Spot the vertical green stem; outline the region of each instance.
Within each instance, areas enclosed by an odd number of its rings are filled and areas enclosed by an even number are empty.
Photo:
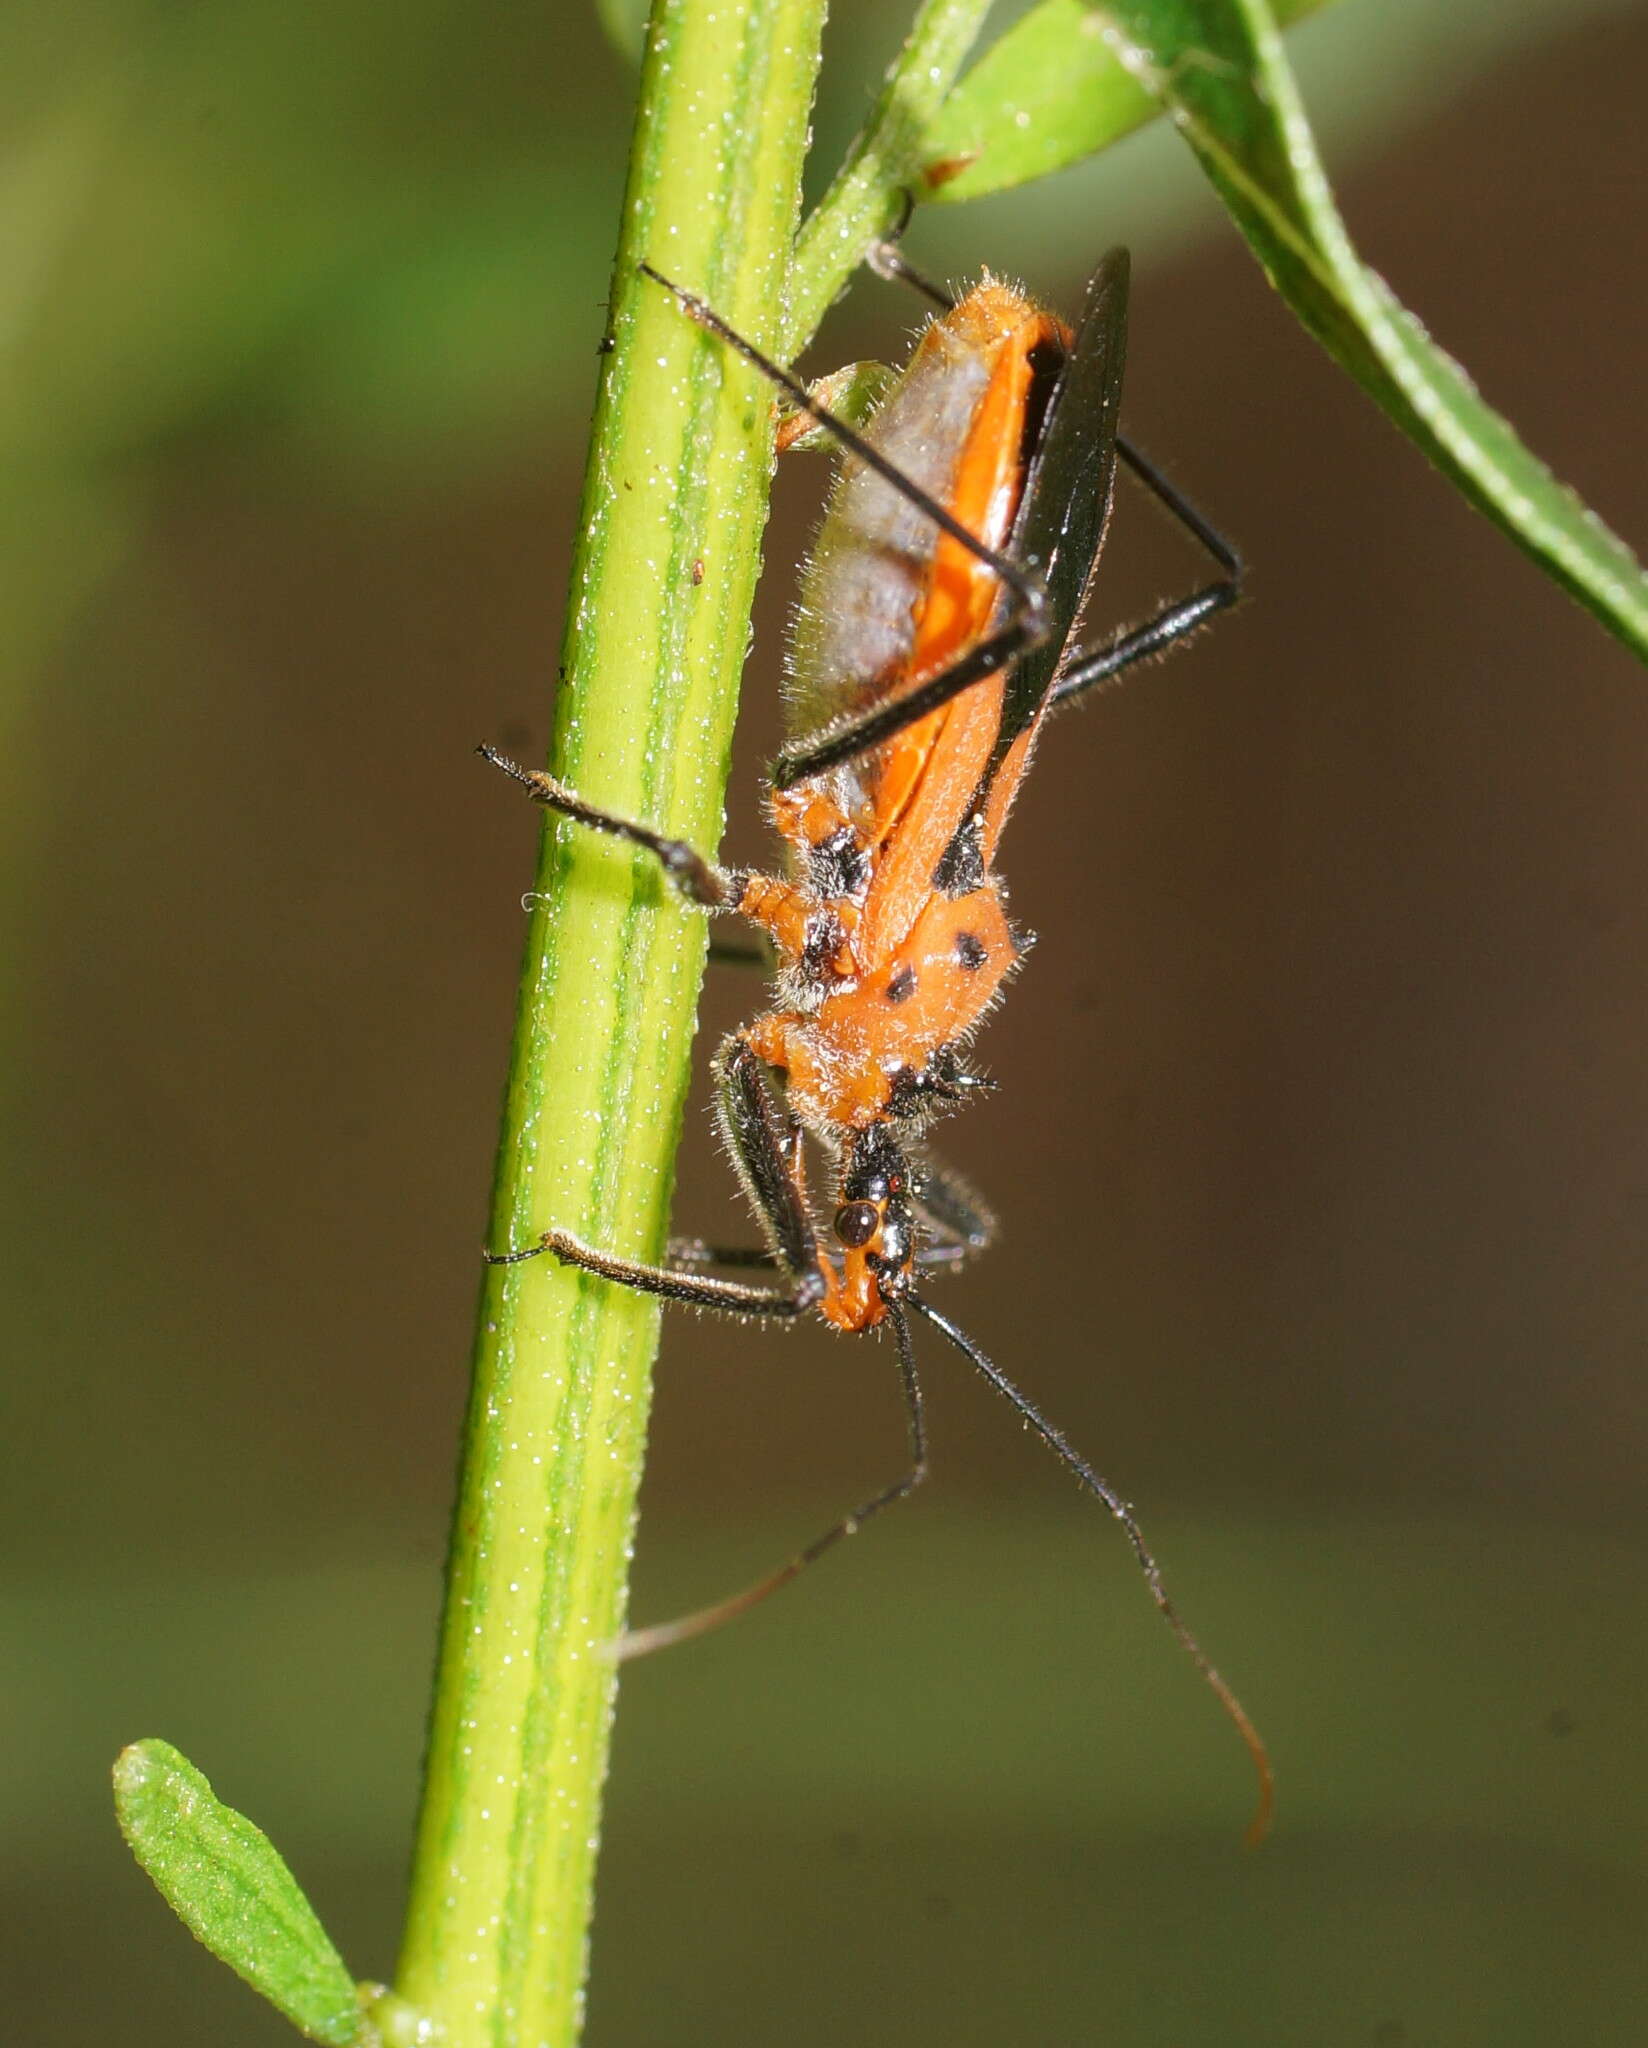
[[[769,348],[779,347],[824,0],[658,0],[648,43],[614,284],[612,337],[599,398],[565,640],[554,767],[589,799],[713,848],[756,571],[771,457],[771,395],[756,376],[700,332],[634,265],[644,256]],[[397,1990],[455,2048],[572,2043],[579,2028],[593,1865],[616,1673],[607,1648],[619,1631],[658,1317],[648,1300],[542,1260],[491,1271],[484,1288],[411,1894]],[[702,916],[676,905],[644,858],[595,834],[549,829],[521,991],[491,1226],[494,1246],[525,1246],[553,1222],[623,1254],[656,1257],[664,1230],[705,940]]]

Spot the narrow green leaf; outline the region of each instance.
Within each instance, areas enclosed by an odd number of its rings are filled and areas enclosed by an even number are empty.
[[[1274,18],[1263,0],[1122,0],[1108,8],[1123,63],[1166,105],[1272,279],[1310,331],[1470,499],[1637,654],[1648,659],[1648,579],[1625,545],[1522,444],[1509,424],[1481,400],[1473,384],[1357,256],[1336,210]]]
[[[124,1749],[114,1767],[116,1809],[122,1832],[140,1864],[192,1934],[312,2039],[342,2048],[356,2039],[360,2023],[355,1985],[294,1878],[268,1838],[245,1817],[218,1801],[205,1777],[169,1744],[149,1739]]]
[[[927,196],[949,203],[1013,188],[1069,166],[1102,149],[1157,116],[1158,102],[1129,72],[1110,46],[1111,22],[1091,0],[1043,0],[988,49],[957,87],[927,133],[924,167]],[[1284,25],[1319,9],[1327,0],[1279,0],[1275,16]]]
[[[1072,81],[1081,73],[1099,111],[1085,129],[1090,139],[1131,126],[1139,108],[1114,77],[1118,66],[1138,91],[1167,109],[1273,281],[1317,339],[1478,507],[1639,656],[1648,657],[1648,579],[1626,546],[1522,444],[1509,424],[1482,401],[1472,382],[1357,257],[1336,209],[1281,41],[1277,14],[1259,0],[1048,0],[973,73],[951,105],[973,94],[974,129],[935,128],[933,152],[959,149],[968,133],[979,150],[977,173],[962,173],[942,190],[955,198],[980,189],[989,163],[1009,160],[1004,135],[1017,124],[1045,119],[1059,131],[1046,160],[1066,162],[1076,129]],[[1292,0],[1279,12],[1289,17],[1302,9]]]

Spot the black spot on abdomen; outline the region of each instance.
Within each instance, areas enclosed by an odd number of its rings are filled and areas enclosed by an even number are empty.
[[[957,933],[954,943],[954,955],[957,962],[964,970],[975,971],[984,966],[988,959],[988,949],[976,935],[967,931]]]
[[[907,963],[893,975],[887,984],[884,992],[886,1001],[893,1005],[903,1004],[915,991],[917,983],[916,969]]]

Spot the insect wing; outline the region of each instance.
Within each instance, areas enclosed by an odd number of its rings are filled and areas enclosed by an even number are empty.
[[[1041,576],[1047,596],[1047,638],[1014,663],[1007,682],[991,774],[1042,709],[1081,616],[1107,526],[1113,495],[1121,386],[1124,366],[1129,267],[1126,249],[1108,251],[1093,273],[1070,351],[1054,387],[1025,486],[1008,552]]]

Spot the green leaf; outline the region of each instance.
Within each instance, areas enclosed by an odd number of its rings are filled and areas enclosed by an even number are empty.
[[[360,2031],[356,1986],[295,1880],[268,1838],[245,1817],[218,1801],[205,1777],[169,1744],[149,1739],[124,1749],[114,1767],[116,1809],[122,1832],[140,1864],[192,1934],[312,2039],[345,2048]]]
[[[1077,131],[1073,105],[1085,92],[1095,109],[1084,132],[1105,139],[1134,122],[1139,105],[1114,75],[1168,111],[1274,282],[1307,328],[1470,499],[1629,647],[1648,659],[1648,580],[1626,546],[1520,442],[1510,425],[1483,401],[1468,378],[1355,254],[1332,198],[1272,11],[1260,0],[1116,0],[1102,8],[1085,0],[1047,0],[975,70],[951,103],[969,102],[972,129],[939,124],[928,169],[970,135],[978,166],[943,188],[946,196],[965,197],[997,162],[1000,182],[1011,182],[1008,134],[1045,119],[1054,136],[1043,154],[1048,162],[1067,162]],[[1033,161],[1028,145],[1018,146],[1019,165]],[[1037,98],[1035,66],[1045,81]]]
[[[1110,47],[1111,21],[1091,0],[1044,0],[993,44],[957,87],[928,131],[923,175],[931,198],[953,203],[1008,189],[1071,166],[1155,118],[1160,110],[1152,93],[1132,76]],[[1320,8],[1327,0],[1280,0],[1275,16],[1285,25]]]

